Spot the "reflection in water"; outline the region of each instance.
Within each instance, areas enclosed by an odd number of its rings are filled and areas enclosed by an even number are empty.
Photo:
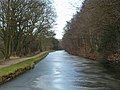
[[[36,68],[30,71],[29,71],[23,75],[22,75],[16,79],[8,83],[1,86],[0,89],[1,90],[119,90],[120,86],[120,81],[116,79],[112,78],[112,76],[106,73],[106,69],[105,69],[102,67],[95,61],[90,60],[86,59],[71,55],[63,51],[57,51],[49,54],[46,58],[36,65]]]

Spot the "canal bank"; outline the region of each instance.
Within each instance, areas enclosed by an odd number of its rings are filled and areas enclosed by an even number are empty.
[[[34,68],[35,64],[37,63],[48,55],[49,52],[43,52],[41,53],[36,55],[32,57],[30,57],[18,59],[8,61],[7,60],[5,64],[1,63],[0,64],[0,84],[2,84],[11,80],[23,73],[33,68]]]
[[[34,69],[27,72],[14,79],[11,81],[0,86],[0,90],[120,90],[120,80],[113,78],[111,74],[107,73],[107,70],[103,67],[96,61],[87,59],[80,57],[68,54],[67,52],[63,51],[55,51],[57,52],[48,53],[50,54],[46,57],[36,65]]]

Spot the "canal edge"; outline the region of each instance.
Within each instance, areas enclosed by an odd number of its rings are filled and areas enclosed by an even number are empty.
[[[4,73],[4,72],[8,71],[8,73],[4,75],[0,75],[0,85],[1,85],[11,80],[12,80],[22,74],[29,70],[33,69],[35,65],[45,58],[51,51],[47,51],[43,53],[39,56],[35,58],[27,59],[25,61],[21,62],[18,63],[10,66],[5,67],[0,69],[0,73]],[[25,63],[28,63],[24,66],[24,64],[23,67],[22,66],[10,72],[9,69],[12,70],[12,68],[16,67],[18,64],[18,66]]]

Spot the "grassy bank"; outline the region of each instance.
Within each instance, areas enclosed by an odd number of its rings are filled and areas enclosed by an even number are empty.
[[[35,64],[41,60],[48,55],[48,52],[45,53],[36,58],[29,59],[22,62],[18,63],[14,65],[13,65],[3,68],[0,69],[0,77],[8,75],[12,73],[15,73],[17,70],[27,68],[28,67],[33,68]]]

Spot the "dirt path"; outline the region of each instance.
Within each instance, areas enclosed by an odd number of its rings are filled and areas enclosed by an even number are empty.
[[[47,51],[43,52],[42,52],[36,55],[29,57],[20,58],[16,58],[4,61],[0,61],[0,69],[8,66],[13,65],[26,60],[30,59],[35,58],[47,52]]]

